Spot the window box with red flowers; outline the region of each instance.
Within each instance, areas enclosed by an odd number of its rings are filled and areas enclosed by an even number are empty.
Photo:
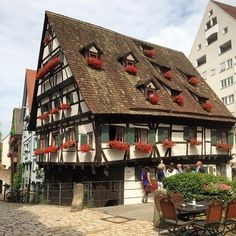
[[[61,103],[63,104],[60,104],[60,109],[63,110],[67,110],[71,108],[70,104],[65,103]]]
[[[45,149],[41,148],[39,148],[35,150],[34,153],[35,156],[40,155],[45,153]]]
[[[73,141],[68,141],[64,143],[63,142],[62,147],[63,149],[67,149],[75,146],[75,142]]]
[[[176,143],[170,140],[165,140],[161,142],[164,147],[168,149],[169,148],[171,148],[176,145]]]
[[[233,145],[225,143],[221,143],[214,145],[219,149],[221,149],[225,151],[230,151],[233,147]]]
[[[37,74],[36,75],[36,79],[39,79],[44,76],[48,73],[54,69],[59,65],[61,64],[61,61],[59,57],[55,57],[52,59],[43,66],[43,68],[40,68]]]
[[[154,94],[150,94],[148,97],[149,101],[153,104],[156,104],[160,101],[160,97],[158,95]]]
[[[37,119],[41,120],[45,120],[49,118],[49,112],[46,112],[37,117]]]
[[[192,78],[191,76],[188,80],[189,83],[194,86],[198,85],[200,83],[200,79],[194,76]]]
[[[195,138],[191,138],[189,141],[190,145],[197,145],[197,146],[202,144],[202,142],[201,141],[197,141],[197,139]]]
[[[11,150],[9,150],[7,154],[7,157],[11,158],[13,155],[13,151]]]
[[[143,51],[144,55],[148,56],[149,57],[153,57],[157,54],[156,53],[153,49],[149,50],[148,49],[144,49]]]
[[[90,57],[92,58],[87,58],[86,61],[87,61],[87,65],[94,69],[101,69],[103,67],[103,63],[101,59],[95,58],[94,58]]]
[[[208,112],[209,112],[213,109],[213,105],[208,101],[206,101],[206,102],[202,104],[202,108]]]
[[[164,77],[168,79],[172,79],[173,75],[172,71],[170,70],[167,71],[163,73]]]
[[[58,149],[57,147],[52,145],[53,146],[48,146],[44,151],[44,153],[55,153],[59,150]]]
[[[185,98],[181,95],[174,96],[174,100],[173,98],[174,102],[175,102],[179,105],[183,106],[185,102]]]
[[[153,145],[149,143],[144,143],[140,142],[135,144],[135,149],[141,152],[147,153],[151,153],[153,150]]]
[[[136,66],[134,65],[130,65],[125,67],[125,71],[130,74],[135,76],[137,74],[138,70]]]
[[[110,147],[119,151],[128,151],[130,149],[130,145],[124,142],[119,141],[115,140],[111,141],[110,141],[107,143],[111,146]]]
[[[60,109],[54,108],[50,111],[50,114],[56,114],[60,111],[58,110]]]
[[[91,150],[91,146],[88,144],[84,144],[80,146],[80,151],[86,153],[90,152]]]

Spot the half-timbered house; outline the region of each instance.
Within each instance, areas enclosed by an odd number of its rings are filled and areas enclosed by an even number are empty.
[[[36,131],[38,138],[38,146],[35,152],[39,165],[44,168],[46,181],[77,182],[91,180],[123,180],[140,180],[140,173],[139,168],[143,166],[157,166],[158,160],[163,159],[166,164],[172,162],[193,164],[198,160],[202,160],[212,173],[226,174],[227,164],[231,157],[230,150],[233,144],[233,137],[230,131],[235,122],[235,119],[205,82],[183,53],[126,36],[101,27],[46,11],[39,56],[34,97],[29,128]],[[123,197],[127,193],[122,191]]]

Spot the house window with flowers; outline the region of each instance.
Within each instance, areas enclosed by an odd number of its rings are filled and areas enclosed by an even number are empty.
[[[124,67],[125,71],[129,74],[133,75],[133,76],[137,75],[138,69],[136,66],[136,64],[138,61],[135,56],[134,56],[132,52],[128,52],[130,53],[127,53],[119,57],[118,60]]]
[[[155,104],[157,104],[160,100],[160,98],[158,94],[157,93],[157,89],[152,87],[149,85],[149,86],[145,88],[145,93],[146,99],[150,101],[150,103]]]
[[[135,141],[134,139],[135,143],[143,142],[141,143],[148,143],[148,131],[147,129],[143,129],[135,128],[134,131],[134,137]]]
[[[158,130],[158,142],[161,142],[165,140],[169,140],[171,139],[171,135],[170,128],[168,127],[160,127]]]
[[[234,134],[231,132],[230,132],[223,130],[216,130],[212,129],[211,132],[211,141],[212,145],[217,147],[218,148],[226,151],[230,151],[232,148],[234,144]]]

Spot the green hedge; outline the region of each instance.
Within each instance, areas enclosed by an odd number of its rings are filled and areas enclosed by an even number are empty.
[[[184,173],[182,174],[178,174],[164,179],[163,184],[168,193],[173,192],[183,192],[186,201],[191,201],[194,197],[198,200],[211,200],[215,199],[224,201],[226,202],[235,197],[236,197],[236,181],[230,181],[226,178],[221,176],[215,176],[210,174],[188,173]]]

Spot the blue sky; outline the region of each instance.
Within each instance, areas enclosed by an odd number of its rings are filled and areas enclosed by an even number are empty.
[[[1,83],[0,90],[0,128],[4,137],[10,131],[12,111],[14,107],[21,107],[25,74],[25,68],[36,69],[43,24],[45,10],[47,10],[68,16],[91,23],[140,39],[182,51],[188,56],[190,50],[206,7],[208,1],[204,0],[126,0],[113,1],[109,0],[42,0],[38,1],[28,0],[1,0],[0,17],[0,50],[1,54],[0,73],[0,79]],[[235,0],[220,0],[225,3],[235,4]]]

